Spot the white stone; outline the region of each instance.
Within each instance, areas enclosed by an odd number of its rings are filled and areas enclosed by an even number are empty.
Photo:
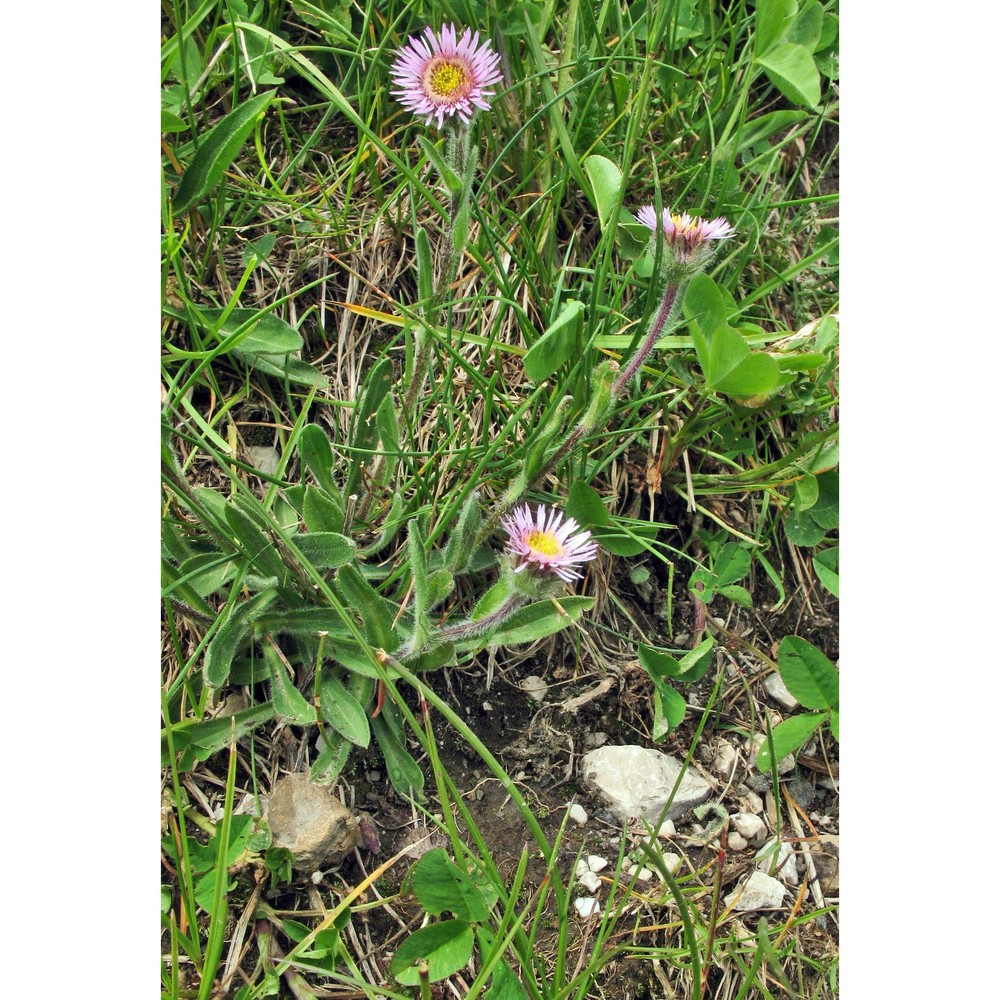
[[[531,675],[522,679],[520,683],[521,689],[531,698],[535,701],[541,703],[544,699],[548,691],[548,687],[544,680],[539,676],[535,675]]]
[[[738,754],[735,748],[729,743],[725,741],[720,741],[716,756],[711,766],[712,770],[728,779],[732,774],[738,758]]]
[[[783,708],[790,712],[799,706],[798,702],[788,690],[779,673],[773,672],[766,677],[762,683],[763,688],[771,698]]]
[[[595,788],[607,801],[612,811],[622,820],[639,817],[653,823],[659,818],[682,768],[680,761],[659,751],[635,746],[603,746],[584,755],[581,762],[583,781]],[[694,806],[703,802],[712,794],[712,787],[703,777],[689,766],[686,771],[671,805],[668,815],[672,820],[678,818]]]
[[[279,462],[279,456],[275,448],[271,446],[250,446],[245,449],[248,460],[255,468],[266,475],[272,476],[276,474]]]
[[[589,870],[578,876],[577,883],[589,892],[593,893],[597,891],[601,884],[601,880],[598,875]]]
[[[730,817],[733,829],[743,837],[749,841],[766,832],[766,825],[760,817],[751,813],[737,813]]]
[[[608,865],[608,860],[600,856],[594,855],[588,855],[586,860],[589,868],[591,871],[596,873],[605,869]]]
[[[764,811],[764,801],[757,793],[751,790],[746,790],[741,796],[739,801],[743,808],[742,811],[758,815],[762,815]]]
[[[657,837],[660,839],[671,839],[676,836],[676,828],[674,823],[671,819],[666,819],[657,832]]]
[[[672,852],[666,852],[661,855],[661,859],[665,867],[672,875],[676,873],[682,862],[681,856]]]
[[[588,822],[588,815],[585,809],[579,803],[573,803],[569,809],[569,819],[581,827]]]
[[[748,845],[748,841],[737,832],[731,832],[727,837],[728,849],[731,851],[740,851],[745,850]]]
[[[745,884],[725,897],[726,907],[732,906],[736,911],[750,911],[780,907],[787,891],[781,882],[759,871],[753,871]]]
[[[576,862],[574,872],[577,877],[581,876],[581,875],[591,871],[591,869],[586,859],[581,858]]]
[[[756,866],[757,870],[769,875],[772,874],[772,864],[775,866],[773,875],[789,885],[797,885],[799,880],[798,865],[790,843],[784,841],[777,849],[777,860],[775,860],[776,838],[771,838],[757,853],[756,857],[757,861]]]
[[[587,919],[600,913],[600,905],[596,899],[592,897],[578,897],[574,902],[574,906],[578,915],[582,919]]]

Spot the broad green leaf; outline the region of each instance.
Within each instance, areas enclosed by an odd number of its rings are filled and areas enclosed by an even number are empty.
[[[222,119],[203,136],[198,149],[184,173],[173,200],[173,208],[176,215],[184,212],[192,205],[208,195],[220,182],[252,131],[259,116],[264,113],[271,104],[275,91],[271,89],[241,104]]]
[[[759,0],[756,4],[754,48],[755,53],[759,54],[770,48],[782,37],[790,25],[797,9],[797,0]]]
[[[830,713],[830,730],[835,740],[839,743],[839,711],[833,709]]]
[[[660,741],[679,725],[683,721],[686,710],[686,702],[682,696],[664,680],[654,680],[654,713],[652,737],[655,741]]]
[[[333,455],[329,440],[324,430],[316,424],[308,424],[302,429],[297,442],[301,460],[316,479],[321,488],[336,499],[330,501],[339,505],[341,512],[341,523],[343,519],[343,508],[339,493],[332,479]]]
[[[798,750],[808,742],[814,732],[828,717],[827,713],[797,715],[785,720],[773,729],[772,733],[776,757],[779,761],[789,754]],[[766,742],[760,747],[757,759],[757,766],[761,772],[770,771],[772,766],[769,746]]]
[[[583,167],[593,190],[592,202],[597,209],[601,231],[605,229],[616,205],[622,200],[623,178],[620,168],[609,159],[600,155],[590,155],[583,162]]]
[[[484,995],[484,1000],[529,1000],[524,987],[518,979],[508,963],[502,957],[493,968],[491,985]]]
[[[834,546],[813,554],[813,568],[820,581],[835,597],[839,597],[839,546]]]
[[[529,350],[523,360],[525,374],[535,382],[539,382],[547,378],[575,353],[579,351],[578,338],[579,325],[577,321],[584,310],[584,304],[576,299],[566,302],[559,314],[542,336]]]
[[[637,652],[640,663],[654,679],[666,677],[677,678],[683,671],[680,662],[664,651],[639,643]]]
[[[816,476],[805,471],[800,479],[796,481],[794,488],[794,497],[796,509],[803,511],[808,510],[815,505],[819,495],[819,487]]]
[[[716,588],[716,592],[721,596],[746,609],[752,609],[753,603],[751,595],[744,587],[737,585],[721,585]]]
[[[839,708],[839,675],[837,669],[822,652],[806,640],[796,636],[786,636],[779,646],[778,661],[780,675],[790,693],[806,708],[817,709]]]
[[[422,791],[424,784],[423,772],[392,730],[387,720],[388,698],[382,714],[371,720],[371,727],[382,752],[389,778],[395,790],[405,799],[413,798],[419,801],[423,799]]]
[[[716,328],[725,323],[729,311],[725,300],[720,289],[708,275],[701,273],[693,277],[687,286],[682,304],[684,314],[697,324],[697,332],[691,331],[700,363],[705,371],[709,365],[708,350],[712,335]]]
[[[742,335],[731,326],[721,325],[713,332],[709,349],[709,368],[705,373],[708,386],[718,391],[740,398],[752,397],[767,393],[777,386],[780,375],[777,362],[767,353],[751,353]]]
[[[370,730],[368,718],[362,706],[329,666],[324,666],[321,671],[320,686],[320,707],[324,720],[349,741],[358,746],[365,748],[370,744]]]
[[[422,856],[412,870],[413,889],[421,905],[428,913],[436,916],[447,910],[460,919],[471,922],[482,922],[488,919],[489,914],[481,892],[468,876],[449,859],[443,848],[434,848]]]
[[[309,532],[342,532],[345,514],[339,492],[333,489],[326,492],[309,483],[305,489],[302,507],[303,518]]]
[[[324,531],[295,536],[293,542],[301,551],[304,557],[317,569],[335,569],[354,560],[357,550],[357,546],[354,540],[336,532]]]
[[[552,634],[579,620],[583,612],[592,608],[595,602],[595,598],[574,596],[560,599],[559,604],[563,610],[559,610],[554,602],[548,600],[534,603],[520,609],[505,623],[498,628],[488,639],[490,645],[511,645],[532,642]]]
[[[609,525],[610,517],[598,491],[581,480],[576,480],[570,489],[567,501],[564,508],[566,516],[574,518],[581,526],[586,528],[601,527]]]
[[[292,682],[282,661],[271,642],[265,640],[263,645],[265,659],[271,672],[272,688],[272,702],[275,715],[280,721],[296,725],[308,725],[317,723],[315,707],[309,703]]]
[[[251,309],[236,308],[231,311],[219,328],[220,335],[229,336],[248,324],[253,323],[247,332],[234,344],[234,348],[246,354],[257,355],[283,355],[300,350],[304,343],[300,334],[284,320],[270,312],[261,312]],[[201,308],[200,315],[207,323],[214,326],[225,310],[217,308]]]
[[[820,76],[810,51],[802,45],[794,43],[781,43],[771,48],[758,58],[758,62],[765,70],[769,79],[785,97],[798,104],[804,104],[813,109],[817,109],[820,99]]]
[[[188,127],[186,122],[173,113],[165,109],[161,109],[161,133],[174,133],[186,131]]]
[[[714,638],[709,636],[684,655],[679,662],[681,669],[680,679],[686,683],[692,683],[698,681],[708,672],[714,661],[713,651],[715,644]]]
[[[750,552],[744,547],[734,542],[729,542],[722,547],[712,564],[712,570],[718,583],[723,585],[737,582],[745,577],[749,573],[751,560]]]
[[[393,975],[402,985],[417,986],[420,981],[417,964],[421,959],[426,959],[429,967],[429,982],[436,982],[446,978],[461,969],[471,957],[474,943],[473,932],[466,922],[459,920],[447,920],[429,925],[416,931],[400,944],[393,956],[390,966]]]
[[[824,13],[822,5],[816,0],[806,0],[791,25],[785,33],[782,40],[787,42],[800,44],[811,53],[815,51],[821,39],[823,32]]]
[[[786,518],[784,524],[786,536],[792,544],[803,547],[811,547],[822,541],[826,536],[825,529],[816,523],[810,511],[803,512],[793,508]]]
[[[810,511],[812,518],[822,527],[831,531],[839,526],[839,474],[835,469],[817,475],[818,494],[816,502]]]

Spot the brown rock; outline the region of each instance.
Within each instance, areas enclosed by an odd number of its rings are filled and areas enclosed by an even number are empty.
[[[329,789],[310,782],[307,772],[286,775],[276,783],[270,799],[268,820],[273,836],[274,846],[286,848],[295,855],[295,867],[307,871],[313,871],[323,866],[336,864],[361,841],[361,836],[357,820]]]

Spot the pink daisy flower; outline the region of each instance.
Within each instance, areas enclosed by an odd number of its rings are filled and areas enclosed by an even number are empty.
[[[709,221],[696,217],[692,218],[688,213],[672,214],[668,208],[664,208],[658,221],[654,206],[648,205],[639,209],[637,219],[655,235],[658,229],[662,231],[666,240],[674,249],[680,259],[688,259],[700,248],[712,240],[720,240],[734,236],[736,231],[724,218],[718,217]]]
[[[447,24],[437,34],[429,27],[424,30],[424,37],[411,36],[398,53],[390,72],[396,87],[391,92],[405,108],[426,119],[427,126],[437,122],[437,127],[442,129],[445,117],[457,115],[465,122],[469,122],[476,108],[489,110],[489,98],[494,97],[493,85],[501,81],[502,76],[498,68],[499,58],[486,38],[480,44],[479,33],[466,28],[459,39],[454,24]]]
[[[549,512],[544,505],[539,505],[534,515],[529,505],[525,504],[515,509],[512,516],[503,518],[501,522],[509,537],[505,548],[519,560],[514,572],[521,572],[531,564],[568,582],[581,577],[574,566],[591,561],[598,551],[597,543],[590,541],[590,531],[583,531],[573,518],[563,519],[563,514],[553,509]]]

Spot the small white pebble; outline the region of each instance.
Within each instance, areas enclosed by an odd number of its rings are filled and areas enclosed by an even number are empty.
[[[651,870],[645,867],[643,867],[638,870],[636,877],[638,882],[649,882],[652,878],[653,874]]]
[[[668,819],[664,821],[657,832],[658,839],[672,839],[676,834],[676,830],[674,822]]]
[[[596,873],[601,871],[608,866],[608,860],[602,857],[595,855],[588,855],[586,860],[590,870]]]
[[[578,883],[589,892],[596,892],[599,888],[601,884],[600,878],[594,872],[588,871],[578,876]]]
[[[539,703],[543,701],[548,690],[548,686],[540,676],[535,675],[531,675],[522,679],[520,683],[520,687],[530,698]]]
[[[751,813],[736,813],[731,818],[731,823],[736,832],[749,841],[755,837],[766,831],[766,826],[763,820],[758,816]]]
[[[728,836],[728,848],[732,851],[740,851],[745,850],[748,845],[748,841],[737,832],[731,832]]]
[[[586,859],[581,858],[576,862],[575,869],[575,875],[578,877],[588,872],[592,871],[591,867]]]
[[[585,809],[577,803],[573,803],[569,809],[569,818],[575,823],[580,826],[586,825],[588,819],[588,815]]]
[[[484,712],[492,712],[494,709],[493,705],[488,701],[484,701],[481,707]]]
[[[592,897],[580,897],[573,902],[578,915],[582,919],[587,919],[600,913],[600,905],[596,899]]]
[[[311,880],[314,885],[319,885],[322,881],[324,877],[324,873],[318,870],[311,873]]]

